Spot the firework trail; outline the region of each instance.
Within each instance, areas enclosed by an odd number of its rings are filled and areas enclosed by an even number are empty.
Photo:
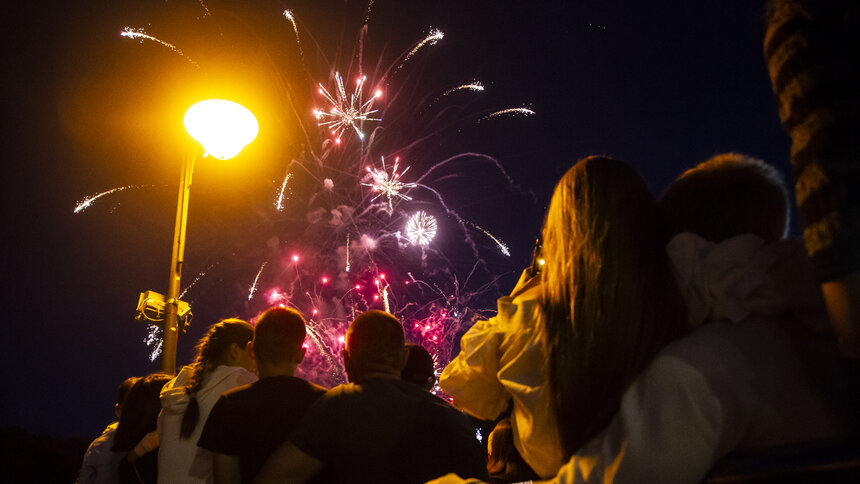
[[[154,362],[161,354],[163,346],[162,330],[159,326],[150,325],[147,334],[144,338],[145,345],[150,348],[150,353],[149,358],[151,362]]]
[[[285,190],[289,181],[292,176],[292,172],[287,172],[281,186],[277,196],[275,200],[274,205],[277,211],[282,211],[284,207]]]
[[[140,188],[144,185],[129,185],[115,188],[87,197],[77,203],[72,213],[81,213],[87,209],[97,200],[108,195],[133,188]]]
[[[431,29],[430,33],[421,41],[405,56],[400,64],[397,68],[397,70],[400,70],[408,60],[412,58],[421,48],[427,45],[434,45],[440,40],[444,38],[444,33],[437,29]]]
[[[159,44],[169,49],[178,55],[184,58],[196,67],[200,67],[198,63],[183,53],[183,51],[174,45],[151,35],[147,34],[143,28],[134,28],[126,26],[119,35],[124,37],[136,40],[142,43],[145,39]]]
[[[480,92],[485,90],[485,87],[480,83],[471,83],[458,86],[450,89],[444,92],[441,96],[443,97],[448,95],[454,92],[462,90],[467,90]]]
[[[536,113],[532,110],[527,108],[508,108],[490,114],[479,119],[478,122],[484,121],[491,118],[500,116],[508,114],[514,115],[518,114],[526,116],[530,116]]]
[[[292,11],[288,9],[283,11],[283,16],[291,23],[296,39],[296,44],[299,50],[300,57],[304,57],[299,36],[297,25]]]
[[[473,223],[469,222],[469,224],[482,232],[490,238],[495,242],[499,249],[504,255],[510,257],[509,247],[492,234],[486,230],[479,226]]]
[[[268,261],[264,261],[257,273],[253,282],[249,290],[248,301],[252,300],[253,297],[257,290],[259,279],[264,269],[268,263]]]

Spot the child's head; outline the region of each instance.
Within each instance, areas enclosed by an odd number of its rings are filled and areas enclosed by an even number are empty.
[[[725,153],[717,155],[687,171],[670,184],[659,199],[659,203],[667,219],[667,224],[671,233],[692,232],[710,241],[717,243],[735,236],[747,233],[755,234],[769,243],[784,238],[787,232],[788,220],[788,196],[782,177],[776,169],[760,160],[736,153]]]

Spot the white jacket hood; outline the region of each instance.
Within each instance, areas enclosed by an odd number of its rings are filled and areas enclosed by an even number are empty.
[[[776,316],[791,313],[821,313],[823,302],[813,274],[812,267],[800,239],[787,239],[768,244],[756,235],[746,233],[715,244],[691,233],[680,233],[667,244],[667,252],[682,295],[687,305],[689,322],[694,328],[706,322],[721,320],[737,323],[751,316]]]
[[[162,389],[160,395],[162,408],[165,412],[183,414],[187,408],[190,398],[186,391],[186,387],[190,382],[192,370],[192,366],[184,366],[176,377],[169,381]],[[197,397],[199,401],[210,392],[215,391],[221,392],[219,383],[228,378],[235,372],[248,372],[244,368],[233,366],[219,365],[206,376],[204,378],[204,383],[198,391]]]

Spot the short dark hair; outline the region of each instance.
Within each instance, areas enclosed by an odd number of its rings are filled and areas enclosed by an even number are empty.
[[[380,365],[396,367],[399,372],[405,346],[405,342],[403,329],[398,319],[389,313],[377,310],[369,310],[357,316],[347,330],[346,339],[346,347],[353,365],[357,366]]]
[[[683,232],[692,232],[710,241],[717,243],[738,235],[749,233],[757,235],[769,243],[784,238],[787,230],[789,204],[787,191],[782,176],[774,167],[758,159],[736,153],[726,153],[717,155],[685,172],[666,188],[658,202],[664,213],[671,236]]]
[[[291,308],[277,306],[268,309],[258,317],[254,330],[254,350],[256,358],[261,361],[269,363],[280,363],[295,356],[300,351],[306,335],[305,321],[299,312]]]
[[[435,383],[435,366],[433,358],[427,350],[422,346],[417,344],[407,343],[408,356],[406,364],[402,371],[401,379],[407,381],[414,383],[424,388],[432,388],[433,383]]]

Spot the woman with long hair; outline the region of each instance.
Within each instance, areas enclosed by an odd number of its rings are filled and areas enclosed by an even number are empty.
[[[543,227],[540,271],[527,270],[510,296],[499,300],[497,317],[476,323],[462,339],[460,353],[442,373],[441,388],[454,397],[454,405],[475,417],[494,420],[507,409],[509,400],[513,400],[511,419],[516,449],[540,477],[549,478],[584,445],[605,429],[620,408],[623,393],[666,344],[683,334],[685,322],[683,306],[664,250],[666,238],[654,197],[636,171],[623,162],[603,157],[589,157],[573,165],[556,185]]]
[[[197,344],[194,361],[191,365],[183,367],[179,374],[166,385],[161,393],[162,412],[159,418],[159,431],[161,443],[159,454],[159,483],[166,483],[204,483],[213,481],[213,458],[212,453],[196,446],[208,415],[221,394],[230,389],[257,381],[257,376],[253,372],[256,368],[254,360],[247,351],[247,345],[253,338],[253,327],[248,323],[239,319],[232,318],[223,320],[211,326]]]
[[[159,394],[165,383],[171,378],[163,373],[154,373],[135,380],[123,401],[113,445],[111,451],[125,453],[125,457],[120,462],[118,470],[118,482],[125,484],[153,484],[157,482],[158,462],[158,452],[155,450],[158,446],[157,422],[160,409]]]

